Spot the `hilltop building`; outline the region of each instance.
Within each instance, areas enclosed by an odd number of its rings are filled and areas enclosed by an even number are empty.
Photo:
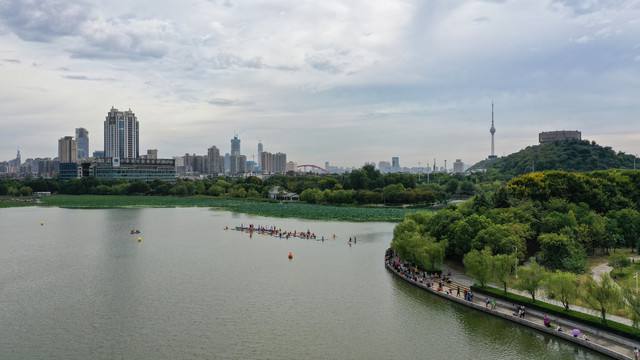
[[[563,130],[561,131],[555,131],[543,132],[539,133],[539,143],[541,144],[556,141],[562,141],[566,140],[573,139],[581,140],[581,132],[576,130],[577,131],[569,131]]]

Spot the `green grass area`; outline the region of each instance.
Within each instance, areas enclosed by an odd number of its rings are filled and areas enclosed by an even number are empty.
[[[171,196],[117,196],[107,195],[103,196],[97,195],[53,195],[42,199],[42,205],[69,208],[132,208],[155,207],[211,207],[235,212],[268,217],[297,218],[325,220],[352,221],[401,221],[407,213],[422,210],[415,208],[366,207],[346,206],[327,206],[302,203],[277,203],[266,201],[228,199],[208,196],[175,197]]]
[[[595,316],[572,310],[565,311],[563,307],[557,306],[537,300],[534,304],[531,298],[515,294],[509,293],[505,294],[503,290],[490,287],[471,286],[472,290],[475,292],[506,300],[518,304],[522,304],[529,307],[546,312],[550,315],[577,321],[589,326],[597,328],[635,340],[640,340],[640,329],[636,328],[609,320],[603,324],[600,317]]]
[[[640,261],[636,261],[636,262],[623,269],[622,275],[618,270],[614,269],[610,272],[611,277],[618,285],[622,287],[626,287],[634,289],[636,288],[636,279],[633,279],[637,272],[640,276]]]
[[[608,263],[610,255],[614,254],[613,250],[609,254],[601,255],[600,250],[596,250],[596,255],[589,256],[586,260],[586,265],[588,269],[592,269],[597,266],[604,263]],[[630,248],[623,248],[621,249],[616,249],[616,253],[621,253],[630,256],[638,255],[638,252],[632,252]]]

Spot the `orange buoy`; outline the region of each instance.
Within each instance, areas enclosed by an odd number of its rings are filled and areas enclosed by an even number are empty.
[[[288,256],[289,259],[292,259],[293,257],[293,255],[291,251]]]

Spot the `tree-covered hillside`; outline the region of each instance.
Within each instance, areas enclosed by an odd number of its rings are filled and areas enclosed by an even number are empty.
[[[583,172],[613,169],[634,169],[634,156],[620,152],[616,153],[611,147],[603,147],[595,143],[584,140],[567,140],[565,141],[557,141],[528,147],[505,157],[489,160],[484,160],[474,165],[470,170],[487,169],[487,173],[502,177],[509,177],[518,176],[536,171],[557,170],[575,172]],[[637,165],[640,166],[640,160]]]
[[[462,261],[469,252],[487,250],[493,255],[516,255],[520,262],[534,256],[548,268],[582,272],[585,267],[585,257],[597,253],[606,253],[615,248],[637,248],[640,244],[640,171],[628,170],[610,170],[585,173],[572,173],[556,171],[538,172],[514,178],[505,186],[492,193],[480,193],[468,202],[439,211],[435,214],[417,213],[408,215],[404,221],[395,228],[392,246],[401,256],[424,268],[437,268],[445,256]]]

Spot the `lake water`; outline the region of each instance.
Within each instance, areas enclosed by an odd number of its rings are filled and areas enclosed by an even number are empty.
[[[602,359],[606,357],[534,331],[454,304],[418,289],[393,276],[383,266],[384,251],[390,244],[394,223],[353,223],[264,218],[200,208],[77,210],[54,208],[0,208],[0,358],[5,359],[536,359]],[[222,230],[242,224],[274,226],[287,230],[310,231],[328,238],[325,242],[295,238],[285,239]],[[348,237],[357,237],[357,244],[349,248]],[[141,229],[140,235],[130,235],[130,229]]]

